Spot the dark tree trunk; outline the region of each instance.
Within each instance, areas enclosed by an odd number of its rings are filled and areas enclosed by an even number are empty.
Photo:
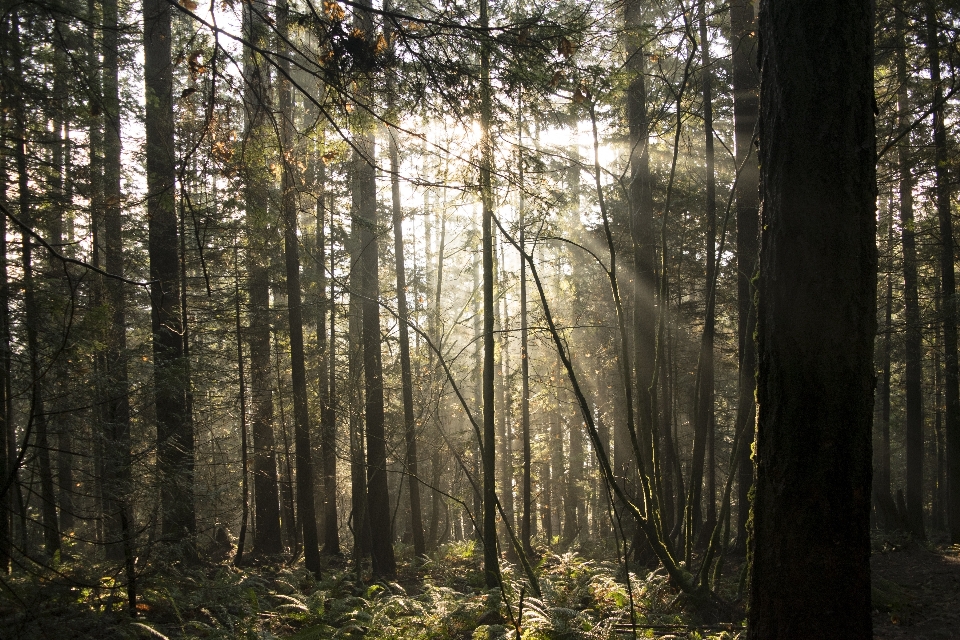
[[[361,407],[363,400],[363,350],[362,339],[363,277],[361,261],[362,252],[360,227],[362,223],[358,211],[360,188],[358,171],[362,165],[356,154],[351,163],[353,200],[352,221],[349,241],[351,262],[350,280],[351,292],[348,325],[349,351],[349,383],[348,390],[351,485],[351,519],[354,538],[354,554],[358,561],[370,553],[371,537],[367,503],[365,445]]]
[[[891,362],[891,345],[893,293],[892,266],[893,238],[892,207],[888,206],[889,219],[887,241],[888,265],[885,292],[885,317],[881,357],[881,376],[878,384],[880,396],[879,445],[875,463],[874,494],[875,507],[880,517],[880,525],[887,530],[897,528],[899,524],[891,492],[891,440],[890,436]]]
[[[273,417],[270,302],[268,262],[268,170],[265,159],[264,138],[267,134],[264,121],[269,104],[269,75],[264,62],[250,47],[244,47],[244,95],[246,156],[245,160],[244,193],[247,242],[246,263],[249,304],[249,324],[251,424],[253,453],[254,537],[254,552],[259,555],[278,555],[283,549],[281,526],[278,476]],[[264,20],[266,4],[261,1],[243,4],[244,29],[250,43],[257,46],[267,46],[267,32]]]
[[[7,575],[11,569],[12,535],[11,523],[13,486],[16,476],[13,472],[13,447],[11,442],[13,430],[8,420],[8,409],[10,398],[7,392],[9,372],[9,302],[7,264],[7,215],[0,215],[0,575]],[[5,154],[0,156],[0,203],[5,207],[9,206],[6,195],[7,191],[7,158]],[[6,110],[2,109],[3,113],[0,117],[0,148],[6,148],[8,138],[7,133]],[[0,29],[0,35],[7,37],[6,23]],[[5,106],[6,98],[0,99]]]
[[[759,247],[759,167],[753,146],[758,110],[758,93],[759,79],[756,64],[756,24],[753,1],[749,0],[732,0],[730,6],[732,41],[735,145],[736,163],[739,173],[736,185],[738,332],[739,375],[738,380],[738,398],[735,431],[743,434],[738,452],[737,529],[737,547],[742,552],[746,551],[747,525],[749,510],[749,490],[753,483],[753,465],[750,456],[755,433],[756,347],[754,336],[756,326],[755,289],[752,280],[756,272]]]
[[[520,541],[526,556],[533,557],[533,551],[530,543],[535,516],[533,512],[532,493],[532,453],[530,428],[529,349],[529,334],[527,310],[527,285],[526,262],[521,255],[520,289],[521,367],[521,426],[522,452],[522,513]],[[525,252],[525,225],[523,204],[521,199],[519,236],[521,252]],[[521,198],[523,181],[521,176]]]
[[[41,513],[45,551],[51,558],[62,549],[49,447],[47,416],[44,408],[43,379],[41,369],[38,334],[40,326],[40,311],[32,264],[32,239],[25,230],[21,230],[21,265],[23,272],[23,300],[31,385],[30,389],[28,422],[24,440],[27,447],[31,430],[35,433],[35,444],[40,484]],[[18,202],[21,221],[30,228],[35,228],[37,221],[35,217],[31,195],[31,180],[28,174],[26,114],[23,96],[18,94],[13,105],[15,127],[14,136],[18,181]],[[12,15],[12,39],[14,50],[14,73],[16,77],[23,77],[22,61],[24,57],[19,28],[20,15]]]
[[[134,518],[128,500],[131,489],[131,456],[130,411],[126,354],[126,320],[123,282],[108,277],[104,283],[111,313],[106,359],[107,373],[104,419],[105,438],[104,457],[105,530],[108,558],[118,560],[132,553],[132,543],[127,525]],[[104,183],[105,263],[107,273],[120,277],[124,276],[124,264],[122,222],[120,110],[119,87],[118,5],[116,0],[106,0],[103,4],[103,103],[105,119],[104,136]]]
[[[493,588],[500,584],[499,558],[496,527],[496,455],[495,384],[494,285],[496,274],[494,268],[493,217],[493,196],[491,178],[493,166],[492,115],[490,73],[490,47],[487,39],[489,0],[480,0],[480,27],[483,40],[480,46],[480,115],[481,137],[480,186],[482,206],[483,322],[482,404],[483,410],[482,450],[483,472],[483,515],[482,534],[484,545],[484,571],[486,587]]]
[[[704,322],[701,337],[695,392],[696,406],[693,457],[686,518],[686,556],[689,564],[693,546],[698,539],[702,524],[705,536],[709,534],[716,522],[714,467],[714,357],[715,311],[714,293],[716,242],[716,206],[711,76],[708,35],[704,0],[699,1],[699,26],[702,66],[706,185],[705,220],[706,258],[704,293]],[[702,520],[701,494],[705,482],[706,486],[707,517],[705,524]]]
[[[747,636],[758,640],[785,638],[872,639],[869,524],[871,473],[871,430],[874,380],[873,353],[876,325],[876,157],[873,106],[873,3],[868,0],[812,0],[801,4],[762,0],[760,11],[761,87],[759,130],[763,227],[758,295],[759,411],[756,452],[756,496],[753,504],[752,575]]]
[[[297,508],[306,568],[317,575],[320,571],[320,555],[315,508],[310,423],[307,397],[299,250],[297,196],[297,182],[294,165],[293,114],[292,88],[289,81],[290,63],[288,56],[281,56],[279,63],[281,79],[280,87],[281,149],[281,203],[284,227],[284,247],[294,413],[297,485]],[[282,41],[278,43],[281,50],[286,48],[282,42],[288,39],[289,6],[287,0],[279,0],[277,7],[277,28]]]
[[[898,146],[898,159],[901,235],[902,239],[905,317],[906,467],[906,499],[909,531],[919,538],[924,539],[923,513],[922,470],[923,461],[922,370],[922,331],[918,296],[916,234],[913,206],[913,179],[907,136]],[[906,80],[906,59],[903,12],[897,9],[895,21],[897,38],[897,70],[899,83],[898,100],[898,119],[901,130],[910,125],[909,102]]]
[[[391,177],[392,211],[392,220],[394,232],[395,263],[397,287],[397,299],[400,341],[401,378],[406,451],[405,455],[406,473],[409,477],[408,486],[411,514],[411,525],[415,556],[424,556],[426,552],[420,502],[420,482],[417,449],[417,436],[413,402],[413,393],[406,293],[406,282],[400,194],[398,150],[394,132],[389,132],[390,137],[389,146]]]
[[[144,77],[146,96],[145,122],[149,233],[149,243],[155,396],[157,427],[157,468],[160,484],[162,534],[168,541],[178,541],[193,537],[196,525],[193,499],[194,437],[187,402],[188,381],[183,338],[185,319],[181,318],[180,263],[177,214],[174,204],[175,174],[171,44],[171,6],[163,0],[143,0],[144,40]]]
[[[396,573],[387,476],[383,373],[382,368],[379,293],[379,236],[376,195],[375,158],[375,138],[368,132],[356,137],[354,200],[355,223],[360,226],[360,256],[359,260],[364,378],[367,491],[367,507],[370,527],[372,566],[375,576],[391,577]],[[370,0],[361,0],[355,19],[355,25],[369,42],[373,43],[374,35]]]
[[[340,555],[340,547],[336,498],[337,494],[336,477],[337,462],[336,451],[336,395],[335,355],[336,333],[335,329],[334,278],[330,278],[330,289],[327,293],[326,264],[326,242],[324,232],[326,220],[326,180],[325,168],[321,162],[319,169],[316,209],[317,217],[316,243],[318,270],[319,308],[317,329],[318,351],[318,381],[320,388],[320,444],[322,463],[323,489],[323,506],[322,521],[323,553],[327,555]],[[335,253],[333,245],[333,220],[331,207],[330,224],[330,274],[335,272]],[[327,336],[326,323],[329,308],[329,336]]]
[[[947,521],[951,543],[960,543],[960,367],[958,363],[957,330],[957,309],[954,256],[954,246],[951,210],[951,185],[948,173],[947,138],[944,116],[944,100],[940,66],[936,4],[930,0],[926,3],[927,44],[930,61],[931,79],[934,86],[934,102],[935,186],[940,235],[940,264],[942,284],[944,367],[944,389],[945,403],[944,426],[946,434],[946,466],[948,493],[947,502]]]

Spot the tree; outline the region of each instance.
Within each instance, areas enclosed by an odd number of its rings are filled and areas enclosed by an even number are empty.
[[[756,272],[759,249],[759,168],[753,145],[758,112],[758,94],[759,79],[756,64],[756,22],[753,2],[746,0],[731,0],[730,7],[732,44],[735,144],[735,156],[738,174],[736,184],[737,267],[738,395],[735,431],[744,433],[738,454],[738,494],[737,546],[745,553],[747,541],[747,524],[749,509],[749,490],[753,483],[753,466],[750,457],[755,428],[756,344],[753,337],[756,326],[753,277]]]
[[[752,577],[748,623],[749,638],[871,638],[869,513],[871,476],[871,430],[874,380],[873,355],[876,315],[875,138],[873,108],[873,3],[863,0],[820,0],[804,3],[782,3],[766,0],[760,6],[760,154],[763,225],[758,290],[759,412],[756,448],[756,496],[753,504]]]
[[[360,227],[360,255],[359,264],[361,279],[359,290],[361,298],[365,409],[365,428],[367,455],[367,510],[371,535],[371,551],[374,573],[379,576],[390,577],[396,574],[396,562],[394,554],[387,478],[383,372],[381,348],[379,283],[379,236],[376,191],[375,160],[376,139],[370,131],[361,131],[355,144],[354,223]],[[355,24],[367,46],[372,48],[375,40],[370,0],[361,0],[355,18]]]
[[[121,176],[121,118],[119,92],[118,6],[116,0],[107,0],[103,5],[103,102],[106,124],[104,128],[104,180],[105,264],[107,272],[118,277],[106,279],[105,286],[112,315],[108,334],[107,379],[104,411],[105,447],[104,473],[105,523],[108,557],[115,560],[126,557],[132,559],[131,525],[133,515],[129,502],[131,471],[130,412],[126,344],[126,306],[122,279],[124,272]]]
[[[146,95],[145,127],[146,139],[147,197],[154,368],[154,387],[157,429],[157,471],[160,479],[162,534],[170,542],[192,537],[196,527],[193,492],[194,464],[194,439],[192,419],[188,409],[187,397],[189,380],[183,336],[186,319],[181,317],[181,271],[178,220],[174,197],[176,176],[175,165],[172,59],[171,5],[164,0],[143,0],[144,79]]]
[[[947,174],[947,138],[945,121],[944,94],[941,78],[938,29],[936,6],[932,0],[926,0],[927,46],[930,63],[930,76],[934,87],[933,106],[933,128],[935,151],[935,187],[940,236],[940,264],[942,285],[941,289],[943,313],[942,321],[944,356],[944,381],[947,483],[948,488],[947,521],[951,543],[960,543],[960,457],[960,369],[958,365],[957,332],[957,308],[954,259],[955,258],[950,198],[951,192]]]
[[[319,544],[315,511],[310,419],[307,401],[306,372],[304,347],[298,228],[297,187],[293,159],[293,96],[290,81],[290,55],[281,55],[278,67],[281,76],[280,99],[281,159],[281,202],[284,230],[284,249],[294,410],[297,484],[297,507],[306,567],[317,575],[320,571]],[[277,28],[280,39],[279,51],[284,51],[290,38],[289,25],[289,5],[287,0],[280,0],[277,5]]]
[[[272,555],[282,553],[282,544],[278,479],[273,422],[269,293],[267,213],[268,197],[264,120],[269,104],[269,73],[265,61],[248,46],[244,50],[244,69],[245,87],[243,98],[245,117],[243,164],[244,199],[247,236],[247,265],[249,301],[249,331],[253,456],[255,516],[254,521],[254,549],[257,554]],[[251,2],[243,5],[244,31],[250,44],[259,47],[266,46],[265,4]]]
[[[898,146],[900,224],[902,241],[905,322],[906,461],[906,489],[907,523],[911,533],[920,539],[924,539],[922,486],[923,476],[922,353],[922,332],[918,290],[916,235],[913,192],[914,184],[909,147],[909,136],[905,136]],[[897,35],[898,117],[900,129],[909,128],[909,97],[907,84],[905,30],[903,8],[895,8],[895,27]]]

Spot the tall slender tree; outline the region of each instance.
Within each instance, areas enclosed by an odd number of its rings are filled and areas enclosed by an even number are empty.
[[[737,548],[746,552],[747,524],[749,509],[749,490],[753,483],[753,466],[750,458],[756,419],[755,391],[756,387],[756,344],[754,338],[756,323],[753,276],[756,272],[759,249],[759,166],[753,145],[757,120],[759,76],[756,64],[756,19],[753,2],[749,0],[732,0],[730,4],[732,43],[735,155],[738,174],[735,188],[737,239],[737,277],[738,397],[735,431],[743,434],[738,452],[737,531]]]
[[[375,156],[376,140],[371,130],[365,129],[357,135],[356,145],[354,197],[355,222],[360,228],[360,249],[362,332],[364,376],[367,483],[367,506],[371,536],[371,551],[374,574],[388,578],[396,573],[396,562],[394,552],[387,477],[383,371],[381,348],[379,282],[379,236],[376,193]],[[370,0],[360,0],[355,16],[355,27],[368,47],[373,48],[376,41]]]
[[[279,93],[281,144],[281,202],[284,231],[284,249],[294,412],[297,485],[297,508],[306,568],[315,573],[320,573],[320,556],[315,509],[310,420],[307,396],[299,249],[297,193],[298,188],[294,158],[293,90],[290,81],[290,53],[283,53],[279,57],[280,86]],[[289,20],[289,4],[287,0],[279,0],[277,4],[277,30],[280,37],[279,50],[285,52],[290,39]]]
[[[253,453],[254,537],[254,552],[261,555],[276,555],[282,551],[279,487],[273,420],[273,410],[271,351],[270,279],[267,260],[269,237],[268,221],[268,172],[265,143],[265,118],[270,105],[269,72],[263,59],[253,48],[267,46],[266,2],[256,1],[243,4],[244,32],[250,46],[244,47],[244,138],[243,167],[245,219],[247,246],[246,257],[247,285],[249,300],[249,327],[247,332],[250,352],[251,420]]]
[[[922,485],[923,481],[922,348],[922,333],[918,289],[916,234],[914,211],[912,161],[908,145],[910,136],[905,136],[898,146],[900,224],[903,255],[905,325],[906,464],[906,498],[908,526],[915,537],[924,538]],[[904,8],[899,7],[895,9],[895,25],[897,41],[897,75],[899,84],[897,105],[898,123],[901,129],[910,127],[910,109],[907,82]]]
[[[143,0],[144,83],[146,95],[145,126],[146,140],[148,239],[150,265],[155,401],[157,428],[157,470],[160,481],[162,533],[169,542],[192,538],[196,527],[194,499],[194,439],[192,419],[188,412],[187,395],[189,384],[183,341],[185,318],[181,318],[180,265],[178,219],[175,204],[175,165],[172,58],[171,4],[163,0]]]
[[[936,4],[931,0],[925,3],[927,30],[926,42],[930,64],[930,76],[934,88],[933,103],[933,126],[935,153],[935,188],[940,236],[940,255],[943,345],[944,351],[944,396],[945,400],[944,427],[946,434],[946,463],[948,492],[947,503],[947,521],[951,542],[955,544],[960,543],[960,366],[958,362],[957,331],[957,308],[955,274],[955,252],[951,211],[951,184],[948,178],[947,134],[945,120],[944,95],[941,76],[939,33]]]

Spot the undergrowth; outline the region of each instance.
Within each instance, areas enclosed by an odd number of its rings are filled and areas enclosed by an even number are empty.
[[[396,581],[361,580],[344,561],[333,560],[317,580],[299,564],[266,563],[240,568],[225,564],[184,565],[174,562],[142,572],[136,619],[128,615],[120,577],[103,573],[103,567],[68,563],[7,577],[0,598],[0,637],[12,639],[55,638],[86,640],[183,639],[192,638],[270,640],[275,639],[308,640],[322,639],[475,640],[574,640],[652,637],[734,639],[740,637],[733,628],[696,628],[696,618],[677,609],[677,594],[661,572],[630,576],[634,616],[631,624],[631,600],[621,566],[606,560],[586,558],[573,552],[559,555],[545,551],[537,568],[543,598],[532,598],[520,571],[508,562],[503,564],[503,589],[487,590],[484,586],[480,555],[471,542],[446,545],[425,561],[403,562]]]

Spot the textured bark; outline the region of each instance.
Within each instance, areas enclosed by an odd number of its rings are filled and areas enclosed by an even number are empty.
[[[758,293],[758,343],[759,359],[756,499],[753,504],[752,573],[747,636],[754,639],[803,638],[871,639],[869,511],[871,478],[871,430],[874,380],[873,353],[876,324],[876,157],[873,106],[873,3],[868,0],[812,0],[801,4],[762,0],[760,11],[761,82],[759,129],[763,226]]]
[[[246,264],[249,301],[249,327],[251,424],[253,453],[254,536],[254,552],[259,555],[276,555],[283,551],[281,528],[278,476],[273,417],[271,346],[271,323],[268,263],[269,241],[267,217],[268,171],[265,160],[264,138],[267,134],[264,121],[269,103],[269,76],[262,60],[248,47],[244,47],[245,166],[244,193],[247,241]],[[250,42],[258,46],[266,45],[267,31],[263,16],[267,6],[260,1],[243,5],[244,29]]]
[[[751,458],[751,445],[755,438],[756,343],[754,337],[756,325],[755,290],[752,280],[756,272],[759,249],[759,165],[753,146],[758,110],[759,75],[756,65],[756,22],[753,2],[749,0],[732,0],[730,6],[732,41],[735,147],[735,158],[739,173],[736,187],[738,332],[739,373],[738,380],[738,398],[735,432],[746,434],[741,440],[738,454],[737,525],[737,547],[742,553],[746,550],[749,492],[753,482],[753,466]]]
[[[187,401],[189,381],[184,353],[184,323],[181,317],[180,266],[177,216],[174,204],[175,163],[171,43],[171,6],[163,0],[143,0],[145,109],[147,188],[147,211],[149,222],[149,249],[156,416],[157,424],[157,468],[160,481],[162,534],[168,541],[180,541],[193,536],[196,528],[193,491],[194,469],[194,436]]]
[[[901,240],[902,238],[905,318],[906,476],[906,498],[908,525],[911,534],[924,539],[922,482],[923,478],[922,353],[922,332],[918,291],[916,233],[913,206],[913,190],[914,184],[909,147],[909,136],[905,136],[898,146],[898,158]],[[900,129],[910,126],[909,99],[906,83],[906,57],[904,33],[904,16],[902,11],[896,9],[897,67],[899,85],[898,98],[898,120]]]
[[[8,574],[11,567],[12,537],[11,518],[12,513],[11,504],[15,475],[11,477],[13,466],[12,456],[14,447],[10,446],[13,432],[8,416],[10,396],[7,392],[9,376],[9,296],[7,266],[7,215],[0,215],[0,484],[0,545],[0,575]],[[7,194],[7,158],[5,154],[0,156],[0,204],[8,207]],[[6,110],[2,109],[4,114],[0,116],[0,148],[7,148],[7,133]],[[5,25],[0,28],[0,35],[7,36]],[[6,100],[4,96],[0,101],[5,106]]]

